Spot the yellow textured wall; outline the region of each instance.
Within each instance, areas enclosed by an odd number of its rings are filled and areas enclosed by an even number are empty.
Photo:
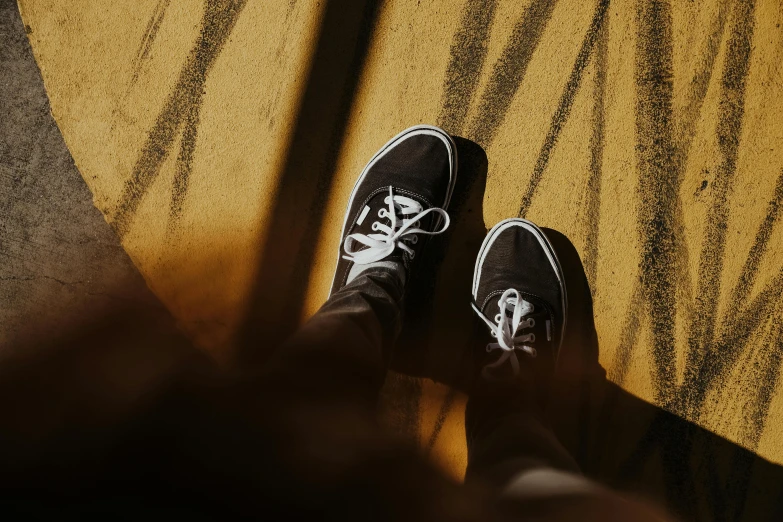
[[[323,217],[310,222],[316,240],[301,316],[311,315],[325,298],[331,281],[344,206],[357,175],[372,153],[396,132],[416,123],[433,123],[482,145],[489,159],[482,218],[487,229],[503,218],[520,215],[567,235],[580,253],[593,293],[601,362],[610,379],[640,398],[670,410],[773,461],[783,463],[783,405],[778,376],[783,340],[780,299],[783,277],[783,235],[777,221],[783,190],[783,14],[779,0],[696,0],[692,2],[395,0],[370,10],[368,44],[348,106],[345,132],[336,146],[334,175],[321,198]],[[311,1],[175,0],[20,0],[20,6],[59,126],[97,205],[154,291],[201,346],[227,361],[269,238],[270,211],[292,144],[306,143],[294,135],[327,3]],[[429,380],[413,382],[396,375],[384,394],[392,418],[413,403],[417,438],[446,469],[460,477],[466,463],[461,421],[465,397]],[[470,313],[468,302],[455,302],[447,288],[438,293],[450,306],[436,306],[430,343],[457,341]],[[420,398],[410,404],[393,398],[412,387]],[[307,217],[310,202],[287,211]]]

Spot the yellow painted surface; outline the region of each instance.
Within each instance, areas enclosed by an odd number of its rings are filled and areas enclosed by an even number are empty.
[[[499,0],[486,36],[486,54],[461,123],[446,130],[479,142],[488,155],[488,172],[482,212],[486,227],[517,214],[539,163],[541,176],[525,217],[566,234],[577,248],[591,278],[601,362],[610,378],[637,396],[667,408],[776,462],[783,462],[783,400],[774,370],[783,338],[774,331],[781,317],[779,281],[774,281],[783,266],[783,234],[772,218],[770,233],[758,240],[783,168],[783,11],[778,0],[757,0],[748,13],[743,2],[716,0],[673,2],[664,17],[671,20],[670,34],[658,27],[639,32],[648,18],[634,1],[612,1],[602,17],[604,3],[561,0],[557,3]],[[228,360],[268,232],[265,226],[290,140],[318,35],[324,1],[249,1],[239,12],[224,44],[206,72],[188,187],[178,219],[171,218],[171,198],[183,131],[175,131],[172,146],[122,234],[123,245],[149,284],[199,345]],[[136,2],[69,0],[20,0],[20,6],[60,129],[98,207],[115,228],[123,190],[201,32],[206,3],[193,0],[140,0]],[[345,203],[363,164],[388,138],[410,125],[448,121],[448,74],[470,0],[385,1],[378,15],[338,156],[336,170],[320,229],[304,310],[306,318],[325,300],[331,281]],[[665,342],[653,327],[661,302],[645,302],[637,315],[641,326],[625,366],[620,353],[644,264],[643,220],[660,211],[646,183],[641,145],[667,139],[665,135],[644,136],[644,118],[655,120],[667,108],[648,110],[639,102],[640,38],[667,39],[671,45],[668,139],[672,146],[667,162],[680,150],[683,160],[667,225],[679,239],[669,280],[652,277],[641,301],[661,290],[671,300],[673,381],[662,390],[653,353]],[[753,320],[759,324],[723,349],[737,349],[739,356],[706,390],[702,409],[667,401],[693,384],[687,372],[689,340],[711,302],[717,302],[714,333],[707,342],[709,350]],[[464,472],[463,395],[457,395],[432,448],[431,457],[457,478]],[[507,62],[504,54],[524,24],[537,35],[496,126],[487,124],[487,113],[499,105],[492,89]],[[448,391],[442,384],[423,382],[418,440],[426,447]],[[467,301],[438,309],[433,319],[445,336],[457,339],[470,313]],[[755,243],[759,256],[749,294],[732,299]],[[715,241],[709,230],[723,231],[722,267],[704,254]],[[754,433],[747,412],[761,403],[763,433]],[[746,72],[731,76],[743,63],[742,35],[751,39]],[[723,207],[720,203],[721,175],[729,178]],[[752,313],[745,310],[762,293],[768,297]],[[588,37],[596,18],[601,22],[592,44]],[[718,282],[718,295],[709,292],[710,273]],[[768,383],[774,384],[769,400],[760,397]],[[530,19],[532,11],[541,17],[539,28]],[[603,124],[596,139],[596,113]],[[220,8],[233,2],[209,1]],[[577,66],[584,51],[584,69]]]

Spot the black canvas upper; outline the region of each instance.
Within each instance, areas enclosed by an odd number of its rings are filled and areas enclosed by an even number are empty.
[[[354,262],[342,258],[345,253],[343,246],[346,236],[356,233],[368,235],[374,233],[372,225],[376,220],[388,226],[392,222],[389,218],[379,218],[379,209],[388,209],[388,204],[383,200],[389,196],[389,187],[393,189],[393,194],[408,197],[422,204],[423,209],[437,207],[447,210],[456,177],[457,163],[456,148],[449,135],[439,128],[421,125],[409,128],[394,138],[375,154],[362,173],[354,188],[345,219],[345,224],[341,238],[339,256],[331,291],[333,293],[344,285]],[[424,217],[418,227],[430,231],[440,226],[440,217],[432,211]],[[414,258],[418,256],[429,236],[419,234],[417,244],[406,243],[415,251]],[[401,249],[396,249],[386,260],[403,261],[407,267],[408,260]],[[362,223],[357,223],[365,206],[369,206],[370,210]]]
[[[555,254],[542,231],[531,222],[520,219],[502,221],[492,229],[485,240],[478,257],[474,277],[474,302],[481,312],[492,322],[499,311],[499,300],[504,291],[511,288],[516,289],[523,299],[534,305],[533,313],[524,316],[535,318],[535,325],[531,328],[520,329],[517,334],[535,333],[535,341],[527,344],[537,350],[536,364],[553,370],[562,339],[562,332],[566,310],[564,278]],[[499,349],[482,357],[481,365],[496,360],[499,356]],[[547,339],[546,320],[550,320],[551,341]],[[527,355],[517,350],[517,358],[522,362]]]

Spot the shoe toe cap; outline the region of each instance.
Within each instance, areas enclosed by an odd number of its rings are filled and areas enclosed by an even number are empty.
[[[563,282],[558,264],[539,230],[520,222],[510,224],[501,231],[487,250],[480,271],[476,298],[478,306],[483,306],[490,294],[510,288],[539,297],[549,305],[558,318],[562,318]]]
[[[443,207],[449,197],[455,169],[455,155],[449,138],[436,131],[421,129],[403,137],[382,154],[371,168],[371,173],[375,180],[374,186],[386,185],[411,192],[425,199],[434,206]]]

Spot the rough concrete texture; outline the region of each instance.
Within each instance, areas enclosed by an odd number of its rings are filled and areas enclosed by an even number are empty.
[[[113,232],[92,203],[92,197],[78,171],[50,112],[49,102],[15,2],[2,0],[0,4],[0,164],[0,348],[0,360],[12,356],[12,348],[59,335],[75,324],[82,323],[118,305],[159,306]]]
[[[779,326],[783,247],[778,211],[783,191],[783,17],[778,0],[719,0],[627,2],[559,0],[423,0],[416,2],[277,2],[146,0],[136,2],[20,0],[20,6],[60,129],[98,207],[149,284],[193,338],[216,355],[230,360],[238,340],[279,338],[315,310],[328,293],[345,202],[363,164],[392,134],[419,122],[435,123],[482,146],[487,155],[465,143],[469,173],[451,239],[440,246],[438,278],[418,282],[431,296],[410,315],[417,326],[403,340],[397,369],[406,369],[406,356],[449,371],[419,371],[441,383],[395,375],[384,394],[386,416],[457,477],[464,471],[465,453],[460,419],[465,396],[442,383],[459,386],[459,366],[471,322],[467,296],[472,259],[483,229],[509,216],[525,216],[568,237],[581,257],[594,301],[598,359],[614,383],[599,393],[588,383],[564,388],[583,400],[563,438],[588,433],[571,444],[587,471],[611,483],[664,498],[689,518],[775,519],[781,468],[753,455],[783,463],[783,405],[778,378],[783,340]],[[589,344],[589,330],[571,346]],[[239,330],[243,317],[252,317],[251,327]]]

